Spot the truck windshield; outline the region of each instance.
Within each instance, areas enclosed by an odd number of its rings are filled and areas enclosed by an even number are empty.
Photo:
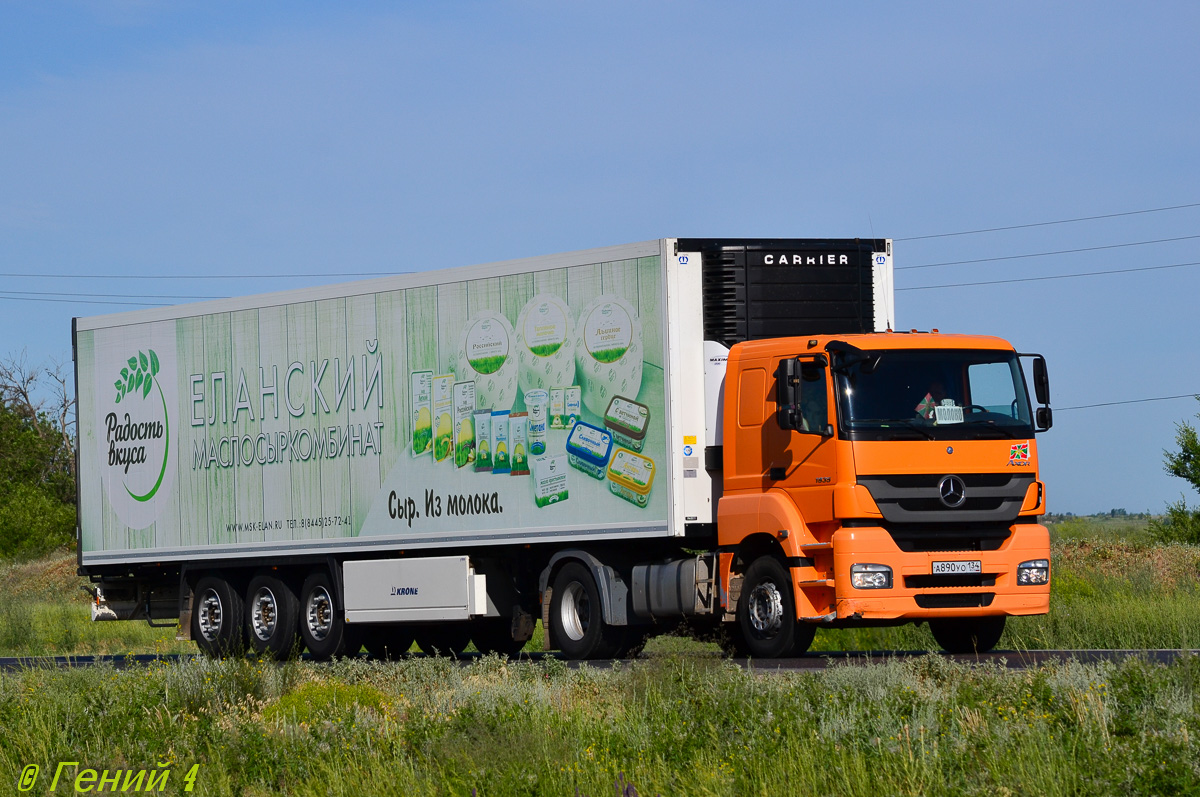
[[[1021,369],[1015,352],[988,350],[884,350],[843,358],[845,365],[838,367],[836,357],[834,371],[838,373],[839,419],[843,436],[856,440],[925,439],[956,440],[1033,436],[1031,413]]]

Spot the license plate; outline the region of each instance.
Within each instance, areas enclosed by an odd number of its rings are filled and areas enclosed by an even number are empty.
[[[981,560],[975,560],[971,561],[936,561],[932,562],[932,574],[973,574],[982,572],[981,564]]]

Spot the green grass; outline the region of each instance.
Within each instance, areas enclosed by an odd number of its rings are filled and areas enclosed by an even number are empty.
[[[13,782],[26,763],[43,767],[42,794],[58,761],[75,761],[94,769],[155,769],[158,761],[171,764],[173,789],[180,789],[183,773],[197,763],[196,793],[214,795],[333,794],[613,795],[615,783],[633,784],[640,795],[932,794],[1171,794],[1200,792],[1200,660],[1190,657],[1168,667],[1136,661],[1104,665],[1058,664],[1022,671],[956,664],[940,657],[841,667],[818,673],[759,675],[718,659],[669,655],[615,670],[569,669],[559,661],[514,663],[490,656],[463,668],[445,659],[415,659],[385,664],[354,660],[328,665],[199,660],[118,671],[103,667],[70,671],[34,669],[0,676],[0,778]]]

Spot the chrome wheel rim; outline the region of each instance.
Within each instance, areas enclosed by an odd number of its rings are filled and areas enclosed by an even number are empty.
[[[207,642],[215,642],[219,635],[222,625],[224,612],[220,597],[216,590],[210,588],[203,593],[200,599],[198,612],[198,626],[202,636]]]
[[[560,605],[560,623],[563,633],[573,641],[580,641],[585,635],[589,626],[590,608],[590,602],[585,588],[578,582],[572,582],[564,591]]]
[[[772,635],[778,631],[782,625],[783,611],[782,596],[777,586],[772,582],[761,582],[754,587],[748,598],[748,612],[750,623],[755,632],[764,637]]]
[[[322,641],[329,635],[333,622],[333,602],[329,593],[324,587],[318,587],[311,592],[306,603],[306,621],[308,630],[313,639],[317,641]]]
[[[253,632],[260,641],[268,641],[274,634],[278,620],[278,605],[275,595],[268,587],[261,587],[252,598],[251,607],[251,623]]]

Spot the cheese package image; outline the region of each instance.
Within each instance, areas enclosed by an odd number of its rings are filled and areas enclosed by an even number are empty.
[[[440,462],[448,459],[453,455],[454,441],[454,392],[455,376],[452,374],[433,377],[433,414],[435,421],[433,440],[433,453],[435,462]]]
[[[512,475],[529,475],[530,471],[529,466],[527,431],[528,414],[524,412],[510,413],[509,418],[510,470]]]
[[[456,467],[462,468],[475,461],[475,443],[474,416],[476,409],[476,386],[474,381],[454,383],[454,453]]]
[[[411,373],[410,380],[412,419],[412,445],[411,452],[414,457],[429,453],[432,449],[433,426],[432,408],[432,393],[433,371],[419,371]]]
[[[474,471],[479,472],[492,471],[491,427],[492,415],[492,409],[477,410],[473,415],[475,439],[475,462]]]
[[[505,410],[501,411],[493,411],[491,418],[491,434],[493,451],[492,460],[492,473],[506,475],[510,473],[509,434],[510,425],[509,421],[510,411]]]

